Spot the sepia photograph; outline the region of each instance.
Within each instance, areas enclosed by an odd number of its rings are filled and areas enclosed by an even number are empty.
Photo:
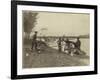
[[[22,19],[23,25],[22,23],[23,31],[23,40],[22,38],[23,44],[23,63],[23,68],[30,68],[55,67],[63,67],[80,66],[88,66],[90,63],[90,37],[89,39],[90,33],[90,15],[86,13],[75,13],[61,12],[63,13],[57,12],[41,12],[24,10],[22,12]]]

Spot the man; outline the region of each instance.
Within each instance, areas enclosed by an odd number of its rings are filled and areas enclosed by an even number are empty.
[[[34,46],[35,50],[37,50],[37,32],[36,30],[34,36],[33,34],[32,45],[32,49],[31,47],[32,51]]]
[[[61,52],[62,50],[61,38],[60,36],[58,42],[57,40],[58,46],[58,51]]]
[[[78,36],[76,43],[76,47],[80,50],[81,42],[79,39],[79,38]]]

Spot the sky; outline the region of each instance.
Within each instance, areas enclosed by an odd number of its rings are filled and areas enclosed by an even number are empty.
[[[37,12],[39,13],[38,16],[37,21],[36,19],[37,23],[38,24],[36,24],[34,29],[32,30],[38,31],[38,35],[53,36],[64,36],[62,35],[69,36],[73,36],[84,35],[89,34],[90,30],[89,32],[90,28],[90,16],[89,14],[73,13],[61,13],[45,12]]]

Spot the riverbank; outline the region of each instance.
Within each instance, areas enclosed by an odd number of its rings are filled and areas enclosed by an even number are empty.
[[[59,51],[50,47],[46,47],[45,50],[39,53],[37,53],[37,52],[33,50],[34,51],[30,50],[30,46],[25,46],[23,50],[23,68],[32,68],[47,67],[60,67],[75,66],[85,66],[89,65],[89,56],[85,55],[77,55],[71,56],[62,52],[57,52]]]

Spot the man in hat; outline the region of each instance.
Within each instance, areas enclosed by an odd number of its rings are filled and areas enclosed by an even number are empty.
[[[80,50],[81,44],[81,42],[78,36],[76,43],[76,47]]]
[[[62,41],[60,36],[57,42],[58,44],[58,51],[61,52],[62,50],[62,44],[61,43]]]
[[[36,51],[37,49],[37,31],[35,31],[35,35],[34,33],[32,41],[32,45],[31,49],[33,50],[33,46],[34,47]]]

